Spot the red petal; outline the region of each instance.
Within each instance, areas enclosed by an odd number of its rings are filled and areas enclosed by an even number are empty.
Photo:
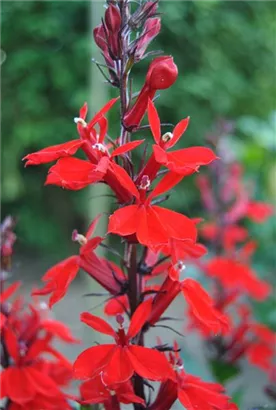
[[[127,335],[128,338],[131,339],[135,337],[140,331],[143,326],[147,320],[151,312],[152,306],[152,300],[148,299],[138,306],[138,307],[132,317],[131,320]]]
[[[1,311],[0,313],[0,331],[2,330],[6,322],[7,318]]]
[[[137,238],[140,243],[146,245],[150,247],[158,244],[163,243],[168,241],[168,236],[166,231],[164,228],[162,220],[160,219],[158,215],[155,211],[154,207],[150,206],[139,206],[139,213],[137,213]]]
[[[105,321],[102,319],[87,312],[83,312],[80,317],[82,322],[86,323],[87,325],[91,327],[95,330],[99,332],[104,334],[109,335],[115,338],[116,334],[112,327]]]
[[[117,148],[113,151],[111,156],[112,158],[116,156],[124,154],[127,152],[131,151],[140,145],[144,142],[144,138],[143,140],[138,140],[127,143]]]
[[[25,166],[32,165],[37,165],[50,162],[58,159],[62,157],[66,157],[74,155],[77,151],[84,143],[84,141],[77,139],[79,140],[75,140],[53,146],[48,147],[34,153],[29,154],[22,159],[27,161]]]
[[[2,303],[6,301],[12,294],[16,292],[21,285],[21,283],[22,282],[18,281],[9,286],[6,290],[2,292],[0,296],[0,300]]]
[[[28,367],[26,372],[26,376],[29,382],[29,385],[32,385],[33,389],[35,390],[36,394],[41,394],[47,397],[55,397],[59,395],[59,390],[57,386],[53,380],[46,374],[32,367]]]
[[[60,186],[67,189],[78,190],[83,188],[93,183],[100,181],[103,177],[107,169],[100,169],[96,166],[87,161],[72,157],[58,159],[57,163],[50,168],[48,176],[45,185],[55,185]]]
[[[195,242],[197,235],[197,230],[193,221],[184,215],[178,213],[158,206],[152,206],[151,208],[155,211],[159,218],[159,219],[163,225],[163,227],[166,231],[169,238],[182,239],[182,240],[186,239],[190,239]]]
[[[188,126],[190,118],[191,117],[187,117],[179,122],[175,127],[173,131],[173,138],[165,144],[165,148],[168,149],[174,146],[175,145],[186,130]]]
[[[41,322],[41,328],[62,340],[68,343],[77,343],[80,341],[79,340],[73,337],[68,327],[62,323],[56,320],[54,320],[49,319]]]
[[[103,238],[101,237],[97,237],[90,239],[85,245],[81,246],[80,251],[80,255],[83,256],[86,254],[88,254],[95,250],[98,245],[102,242]]]
[[[133,367],[128,357],[127,352],[128,348],[124,348],[118,346],[114,352],[108,364],[104,369],[102,377],[105,384],[110,385],[124,382],[130,379],[134,372]]]
[[[147,348],[142,346],[130,345],[127,352],[129,358],[136,373],[141,376],[151,380],[160,381],[165,380],[169,378],[174,377],[174,373],[171,367],[164,354],[154,349]]]
[[[99,110],[90,122],[89,121],[88,128],[89,128],[93,127],[101,118],[102,117],[109,111],[111,107],[115,104],[119,97],[112,99]]]
[[[43,281],[49,282],[41,290],[37,290],[32,294],[36,295],[43,294],[41,295],[47,294],[53,292],[49,302],[50,307],[64,296],[70,284],[73,280],[77,274],[79,267],[77,263],[78,258],[77,256],[73,256],[66,259],[56,265],[47,271],[43,277]]]
[[[99,132],[98,143],[102,144],[106,135],[108,127],[108,122],[106,118],[104,117],[103,117],[98,121],[100,130]]]
[[[29,382],[27,375],[27,369],[24,367],[19,368],[15,367],[10,367],[4,370],[6,374],[5,377],[6,392],[8,396],[12,401],[20,404],[24,404],[33,399],[36,393],[34,386]]]
[[[86,236],[87,239],[91,239],[90,238],[94,233],[95,231],[100,218],[101,218],[102,214],[100,214],[96,216],[89,226],[89,227],[85,236]]]
[[[270,204],[264,203],[266,202],[260,202],[252,201],[248,204],[247,213],[247,217],[251,218],[254,222],[261,223],[265,222],[268,218],[274,214],[274,207]]]
[[[79,112],[80,119],[81,118],[85,120],[87,115],[88,110],[88,106],[86,102],[85,102],[83,106],[81,108]]]
[[[127,172],[121,167],[113,162],[110,165],[111,170],[113,171],[119,183],[130,193],[136,198],[140,198],[140,196],[139,191],[138,191],[136,186],[131,178]]]
[[[6,346],[9,354],[16,363],[19,357],[19,350],[18,345],[17,338],[15,334],[9,327],[5,328],[4,335]]]
[[[88,403],[98,403],[102,402],[110,397],[110,393],[108,389],[103,385],[102,381],[101,376],[97,376],[91,380],[89,380],[81,384],[80,388],[81,398]]]
[[[161,133],[161,128],[160,121],[157,110],[156,109],[150,98],[148,101],[148,117],[152,134],[157,145],[158,144],[160,143]]]
[[[109,218],[108,233],[114,233],[119,235],[124,236],[130,235],[136,232],[138,221],[137,217],[139,208],[137,205],[131,205],[119,209],[114,212]]]
[[[108,363],[113,352],[117,345],[111,344],[107,344],[105,345],[100,345],[91,347],[86,350],[79,355],[76,360],[73,366],[75,375],[76,378],[81,379],[91,378],[100,373],[107,364]]]
[[[151,201],[154,198],[170,190],[176,185],[183,179],[183,176],[176,173],[170,172],[163,177],[150,194],[147,199],[147,203]]]
[[[167,157],[166,161],[161,157],[159,156],[158,151],[156,147],[154,147],[154,151],[157,162],[158,162],[164,165],[174,172],[180,173],[185,176],[196,171],[200,165],[208,165],[217,158],[211,149],[204,147],[193,147],[182,149],[175,151],[167,153]]]

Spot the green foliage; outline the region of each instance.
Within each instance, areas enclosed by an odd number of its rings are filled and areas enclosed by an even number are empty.
[[[89,35],[88,19],[89,3],[85,2],[30,2],[21,1],[17,2],[2,2],[2,48],[7,56],[2,68],[2,99],[3,103],[2,118],[2,190],[3,214],[11,213],[19,217],[18,231],[21,243],[44,250],[63,246],[65,236],[71,237],[68,231],[72,226],[72,215],[78,216],[78,208],[73,209],[73,203],[71,194],[65,196],[63,192],[54,188],[43,188],[47,167],[24,168],[21,159],[28,153],[45,147],[63,142],[75,136],[76,131],[73,120],[88,94],[88,70],[90,62],[91,39]]]
[[[238,375],[239,375],[240,371],[239,367],[235,365],[227,363],[222,362],[224,361],[218,360],[210,360],[209,363],[213,374],[216,380],[223,385],[229,380],[233,378]]]

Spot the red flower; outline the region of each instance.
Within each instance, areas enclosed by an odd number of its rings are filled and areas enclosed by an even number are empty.
[[[189,239],[195,241],[196,237],[196,229],[195,225],[190,219],[185,216],[170,210],[151,204],[151,200],[169,190],[181,180],[181,176],[171,173],[167,174],[156,186],[146,199],[145,195],[146,189],[149,187],[150,181],[144,177],[145,185],[141,187],[139,191],[129,176],[125,173],[121,182],[132,194],[136,199],[136,204],[127,206],[117,210],[110,216],[108,228],[108,232],[123,236],[128,236],[136,233],[137,239],[140,243],[149,247],[153,247],[161,243],[166,244],[170,238]]]
[[[50,168],[48,176],[45,185],[56,185],[66,189],[77,190],[81,189],[93,183],[101,181],[106,173],[109,163],[107,158],[102,158],[97,165],[92,164],[88,161],[87,161],[72,157],[67,158],[63,158],[59,159],[57,163]]]
[[[25,166],[33,165],[37,165],[50,162],[58,159],[64,157],[69,157],[75,154],[80,147],[85,143],[81,140],[74,140],[61,144],[48,147],[34,153],[26,155],[22,160],[27,160]]]
[[[41,394],[46,398],[59,398],[61,394],[55,382],[46,374],[41,372],[37,366],[37,356],[44,351],[46,346],[45,341],[38,339],[26,350],[26,346],[19,344],[15,335],[12,330],[6,328],[4,334],[5,341],[9,355],[13,359],[14,364],[3,370],[1,374],[1,398],[8,397],[14,402],[20,404],[26,403],[34,399],[37,394]]]
[[[215,278],[219,279],[223,286],[230,290],[238,289],[246,293],[256,300],[263,300],[267,298],[271,291],[271,286],[266,282],[260,279],[258,279],[254,271],[247,265],[239,261],[232,258],[232,259],[225,257],[219,256],[210,260],[207,266],[207,274]]]
[[[135,372],[142,377],[152,380],[164,380],[171,377],[172,374],[170,366],[164,355],[156,350],[140,346],[130,344],[131,339],[138,335],[149,316],[151,311],[151,301],[150,299],[138,306],[130,322],[129,328],[127,333],[123,330],[121,316],[117,319],[121,325],[116,333],[106,321],[88,313],[84,313],[80,316],[82,321],[96,330],[102,333],[113,337],[116,344],[108,344],[95,346],[88,349],[81,353],[78,357],[74,365],[74,371],[77,378],[92,378],[97,375],[102,374],[102,379],[107,385],[124,382],[130,379]]]
[[[199,378],[195,376],[189,375],[182,371],[178,376],[178,398],[181,404],[187,409],[196,410],[196,409],[213,410],[229,410],[230,406],[229,397],[224,394],[224,387],[217,383],[204,382]]]
[[[80,235],[76,232],[74,232],[74,240],[78,240],[81,244],[80,250],[80,254],[69,257],[55,265],[46,272],[42,279],[46,284],[42,289],[33,291],[33,295],[43,295],[52,294],[49,301],[49,305],[50,307],[64,297],[69,286],[76,276],[83,261],[86,262],[87,258],[93,257],[93,251],[99,244],[104,239],[100,237],[90,238],[93,233],[99,218],[98,216],[91,224],[87,232],[86,236]]]
[[[180,174],[184,176],[190,175],[198,170],[200,166],[209,164],[217,158],[211,149],[204,147],[192,147],[170,152],[166,152],[177,143],[188,127],[189,117],[180,121],[175,127],[172,133],[168,132],[161,136],[161,129],[160,120],[156,109],[152,101],[148,100],[148,114],[151,130],[155,141],[155,145],[153,145],[153,155],[149,160],[143,171],[142,170],[141,175],[148,175],[151,180],[154,178],[159,168],[163,165],[172,171]]]
[[[96,376],[96,377],[83,383],[80,387],[81,399],[81,403],[85,404],[106,403],[106,402],[112,404],[113,397],[120,402],[126,404],[139,403],[145,406],[145,401],[135,394],[132,385],[130,381],[112,385],[108,385],[104,384],[101,376]]]
[[[263,202],[250,201],[248,204],[246,212],[246,216],[251,219],[255,222],[258,223],[262,223],[264,222],[270,217],[274,214],[274,207],[270,204]]]
[[[133,128],[138,127],[143,118],[147,108],[148,99],[152,100],[155,94],[158,89],[164,89],[168,88],[173,85],[176,80],[178,75],[178,71],[177,67],[174,63],[172,57],[168,56],[161,56],[163,57],[158,57],[153,60],[150,65],[147,73],[145,83],[135,103],[131,109],[127,111],[124,117],[124,124],[126,128]]]

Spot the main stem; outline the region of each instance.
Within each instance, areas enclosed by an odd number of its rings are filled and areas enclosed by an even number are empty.
[[[138,286],[137,263],[137,253],[136,244],[127,244],[128,270],[128,275],[129,285],[128,296],[131,316],[133,315],[140,301],[141,291],[140,286]],[[145,399],[143,379],[140,376],[136,375],[134,377],[134,388],[136,395],[144,399]],[[142,346],[144,345],[144,339],[143,332],[141,332],[137,340],[136,344]],[[134,404],[134,410],[142,410],[144,407],[139,404]]]

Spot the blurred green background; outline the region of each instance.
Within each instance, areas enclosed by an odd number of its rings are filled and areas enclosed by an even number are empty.
[[[92,200],[87,190],[76,192],[65,191],[56,187],[43,187],[48,166],[24,168],[21,160],[26,154],[47,146],[60,143],[76,137],[76,130],[73,120],[84,101],[94,101],[93,111],[99,109],[102,89],[105,101],[115,93],[102,82],[96,89],[91,88],[92,57],[97,52],[93,46],[91,21],[94,17],[90,2],[36,1],[3,1],[2,9],[2,215],[15,214],[19,220],[17,231],[21,248],[45,254],[68,254],[72,229],[86,226],[86,211],[99,208],[99,199]],[[247,178],[255,183],[255,198],[274,202],[276,194],[274,179],[276,171],[275,158],[275,40],[275,2],[160,1],[159,10],[162,14],[162,32],[149,49],[162,49],[164,53],[173,55],[179,69],[179,77],[174,87],[161,93],[157,106],[163,121],[175,123],[184,116],[191,115],[191,125],[182,140],[181,146],[206,145],[206,136],[211,133],[217,120],[221,118],[235,122],[235,129],[230,138],[232,149],[245,166]],[[199,197],[193,178],[189,178],[174,192],[170,205],[192,216],[203,215]],[[252,227],[261,244],[257,260],[263,271],[272,272],[275,261],[273,247],[273,223],[266,223],[261,229]],[[142,85],[149,60],[143,60],[133,70],[135,92]],[[119,127],[116,109],[112,113],[115,123],[112,127],[113,136],[118,137]],[[97,2],[97,13],[104,12],[101,2]],[[151,138],[149,133],[145,131],[144,136]]]

